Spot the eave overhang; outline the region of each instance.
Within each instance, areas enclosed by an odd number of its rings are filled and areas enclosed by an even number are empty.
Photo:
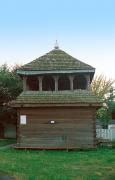
[[[23,70],[19,69],[18,71],[17,69],[17,74],[22,75],[35,75],[50,74],[67,74],[82,73],[95,73],[95,69],[87,70],[82,69],[84,70],[57,70],[43,71],[28,70]]]
[[[98,108],[102,107],[102,104],[100,103],[80,103],[70,104],[72,103],[64,104],[66,103],[60,104],[55,103],[51,104],[30,104],[22,103],[24,104],[20,103],[18,104],[10,104],[10,107],[19,108],[23,108],[23,107],[27,108],[31,107],[30,108],[34,107],[32,108],[41,107],[93,107]]]

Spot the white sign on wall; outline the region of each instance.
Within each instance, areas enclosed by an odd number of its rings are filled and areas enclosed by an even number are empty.
[[[52,125],[53,124],[56,122],[53,120],[50,121]]]
[[[26,115],[20,115],[20,124],[24,125],[24,124],[28,123],[26,122],[27,120]]]

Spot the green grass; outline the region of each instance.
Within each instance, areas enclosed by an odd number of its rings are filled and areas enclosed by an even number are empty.
[[[16,142],[16,140],[12,139],[11,140],[7,139],[5,140],[6,139],[1,140],[3,139],[0,139],[0,147],[7,146],[5,145],[15,144]]]
[[[16,180],[114,180],[115,178],[115,150],[111,149],[100,148],[100,149],[93,151],[69,151],[71,152],[63,151],[34,151],[16,150],[10,149],[0,150],[0,174],[3,175],[7,175],[12,176],[16,178]]]

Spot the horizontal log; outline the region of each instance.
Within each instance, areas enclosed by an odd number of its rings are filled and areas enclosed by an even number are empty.
[[[85,118],[85,117],[90,118],[94,117],[93,116],[93,114],[91,113],[87,113],[81,112],[81,115],[79,112],[79,114],[75,112],[71,112],[67,113],[66,110],[64,114],[64,112],[62,113],[49,113],[45,114],[47,113],[39,114],[40,113],[36,114],[30,114],[32,115],[25,113],[27,112],[23,113],[22,112],[22,116],[23,114],[27,116],[28,119],[41,119],[45,118],[43,119],[47,118],[48,120],[49,117],[56,118],[56,117],[59,118],[63,118],[61,119],[65,118],[63,119],[69,118],[67,119],[75,118],[75,116],[78,120],[78,117]]]
[[[79,114],[83,115],[80,113],[87,114],[92,114],[96,111],[92,111],[92,109],[88,108],[90,109],[86,108],[82,109],[80,108],[76,109],[78,108],[61,108],[57,109],[49,108],[44,109],[46,108],[38,109],[40,108],[36,109],[34,107],[34,109],[32,108],[30,109],[22,109],[20,112],[20,114],[22,114],[26,113],[28,115],[44,115],[53,114],[51,115],[55,114],[53,115],[58,114],[62,114],[62,115],[66,113],[67,114],[69,115],[70,113],[74,114],[73,113],[80,115]]]
[[[24,129],[24,130],[28,129],[32,130],[34,127],[36,130],[42,128],[56,129],[54,128],[64,129],[69,127],[70,128],[75,128],[73,129],[78,128],[76,129],[81,128],[89,129],[93,127],[93,122],[91,123],[92,122],[86,123],[81,122],[79,123],[60,123],[56,122],[58,123],[55,122],[54,124],[51,124],[51,123],[47,121],[45,124],[45,122],[41,124],[42,123],[38,124],[40,123],[36,124],[28,124],[28,123],[25,125],[20,125],[20,129]]]
[[[30,142],[28,141],[34,142],[34,141],[38,142],[41,141],[39,142],[47,141],[45,142],[52,141],[56,141],[63,142],[72,141],[70,142],[75,141],[77,142],[80,141],[78,142],[83,141],[85,140],[84,144],[86,141],[92,141],[94,138],[90,136],[88,137],[75,137],[61,136],[56,136],[50,137],[52,136],[46,137],[35,137],[31,138],[33,137],[29,138],[24,136],[19,139],[22,141],[26,141]]]
[[[29,147],[39,147],[43,148],[44,147],[48,148],[49,147],[54,147],[52,148],[57,147],[67,147],[65,148],[74,147],[90,147],[94,145],[92,143],[82,144],[81,143],[75,144],[39,144],[33,143],[33,145],[30,141],[30,143],[20,143],[20,146]]]
[[[53,118],[54,117],[43,117],[45,116],[42,117],[41,118],[39,117],[33,118],[27,117],[27,123],[32,123],[30,124],[39,123],[47,123],[51,121],[52,120],[57,121],[59,123],[80,123],[81,121],[85,123],[85,122],[88,123],[86,122],[91,122],[92,120],[92,116],[86,117],[88,116],[80,117],[77,116],[77,119],[75,115],[75,117],[68,118],[70,117],[64,118],[66,117],[57,117],[57,116]]]

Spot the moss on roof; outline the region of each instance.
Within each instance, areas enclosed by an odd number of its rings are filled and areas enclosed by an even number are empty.
[[[54,92],[48,91],[41,91],[43,92],[35,91],[26,91],[21,93],[14,102],[13,100],[12,103],[13,104],[66,104],[83,103],[100,103],[102,102],[97,96],[96,97],[92,91],[82,90],[76,90],[74,91],[52,91]]]
[[[90,70],[94,69],[93,67],[76,59],[65,52],[59,49],[55,49],[46,54],[25,65],[21,67],[21,70],[25,70],[23,71],[29,70],[42,71],[46,70],[44,71],[59,70]]]

